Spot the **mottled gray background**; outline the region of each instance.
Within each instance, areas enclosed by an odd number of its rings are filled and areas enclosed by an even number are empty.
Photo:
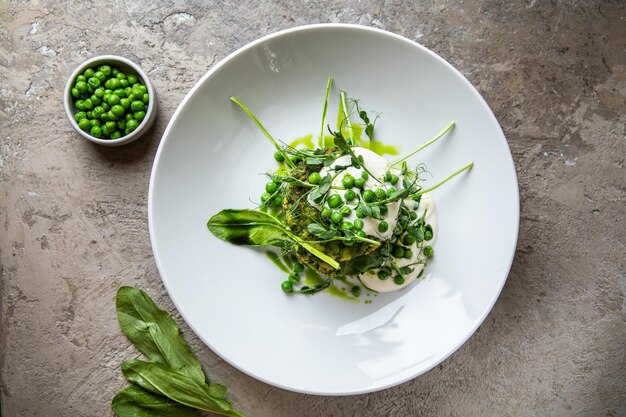
[[[160,137],[176,106],[202,74],[230,52],[263,35],[289,27],[318,22],[353,22],[394,31],[427,46],[456,66],[480,90],[501,123],[515,158],[521,193],[521,226],[515,261],[503,293],[479,331],[448,360],[424,376],[384,392],[353,397],[325,398],[287,392],[254,380],[221,361],[183,325],[183,330],[210,377],[229,386],[231,399],[249,416],[626,416],[626,203],[626,116],[626,13],[624,1],[426,1],[418,2],[392,1],[259,2],[149,1],[20,2],[0,1],[0,342],[0,393],[2,416],[109,416],[110,399],[125,384],[119,371],[119,362],[137,355],[118,329],[114,309],[115,290],[124,283],[145,288],[161,305],[174,312],[156,270],[149,243],[146,202],[150,170]],[[152,78],[160,98],[159,117],[150,135],[122,149],[107,149],[90,144],[73,132],[63,114],[62,93],[67,76],[82,60],[103,53],[120,54],[139,62]]]

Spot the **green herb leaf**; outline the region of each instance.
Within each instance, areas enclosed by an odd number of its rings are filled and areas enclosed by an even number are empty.
[[[323,201],[325,196],[331,188],[332,182],[332,178],[329,173],[323,178],[318,187],[311,192],[310,197],[315,203],[319,204]]]
[[[266,213],[256,210],[243,209],[245,210],[226,209],[211,217],[207,225],[209,230],[217,237],[227,242],[238,245],[251,246],[267,246],[272,245],[282,247],[287,242],[291,240],[285,232],[285,226],[272,216]]]
[[[352,259],[342,265],[342,274],[349,276],[358,275],[374,268],[380,267],[383,264],[384,260],[380,257],[370,254],[362,255]]]
[[[319,158],[311,157],[310,157],[306,159],[306,165],[311,166],[315,166],[322,165],[324,162],[324,160]]]
[[[338,231],[328,230],[316,223],[312,223],[307,226],[307,230],[312,234],[318,237],[323,240],[328,240],[332,239],[338,235]]]
[[[130,385],[118,392],[114,397],[111,404],[112,411],[119,417],[198,417],[198,412],[192,408],[175,402],[165,397],[150,392],[136,385]]]
[[[169,398],[181,404],[222,415],[234,417],[242,417],[243,415],[234,409],[232,403],[224,398],[224,387],[214,385],[212,389],[209,385],[189,378],[184,374],[162,364],[145,362],[140,360],[131,360],[122,363],[122,371],[126,379],[146,390]]]
[[[168,313],[159,309],[145,292],[136,288],[124,286],[118,290],[116,300],[117,317],[122,330],[135,347],[151,361],[168,365],[192,379],[201,383],[205,383],[205,377],[200,364],[194,356],[183,338],[177,325]]]

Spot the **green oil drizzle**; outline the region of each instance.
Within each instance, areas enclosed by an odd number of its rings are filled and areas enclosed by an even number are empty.
[[[289,143],[289,147],[294,148],[295,148],[299,145],[305,145],[308,149],[313,150],[315,147],[313,140],[313,136],[314,135],[311,134],[304,136],[295,139]]]
[[[274,252],[270,251],[266,251],[266,255],[268,259],[269,259],[280,269],[284,272],[286,273],[290,273],[290,269],[284,264],[283,263],[278,255]]]
[[[320,274],[313,270],[307,268],[305,271],[305,278],[304,283],[305,285],[314,286],[320,284],[324,282],[324,278]],[[324,292],[328,293],[328,294],[354,302],[359,302],[359,300],[353,297],[342,291],[337,287],[333,284],[326,290]]]

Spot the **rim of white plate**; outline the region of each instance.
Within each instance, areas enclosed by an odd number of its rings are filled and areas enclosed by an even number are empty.
[[[181,316],[196,335],[213,351],[229,364],[240,371],[256,379],[273,386],[293,392],[324,396],[340,396],[366,394],[394,387],[426,373],[444,361],[461,347],[477,330],[491,311],[499,297],[508,277],[513,262],[519,234],[520,211],[519,194],[519,187],[514,163],[511,152],[501,127],[491,109],[481,95],[465,76],[443,58],[424,46],[403,36],[384,30],[356,24],[336,23],[321,23],[300,26],[279,31],[262,37],[234,51],[210,69],[192,88],[183,99],[172,116],[163,134],[156,153],[150,177],[148,199],[148,221],[151,245],[157,267],[162,281],[171,300]],[[452,348],[433,365],[418,372],[413,375],[391,382],[351,391],[344,391],[332,393],[298,389],[269,380],[233,362],[199,333],[179,307],[179,302],[170,290],[166,281],[163,277],[161,264],[157,253],[153,219],[153,203],[155,178],[158,170],[161,154],[170,132],[179,114],[201,85],[223,66],[241,54],[268,40],[285,36],[295,32],[310,31],[329,28],[372,32],[391,37],[408,44],[430,55],[453,71],[466,85],[488,112],[489,116],[498,128],[501,138],[505,143],[508,154],[507,161],[514,174],[516,205],[516,213],[517,225],[505,276],[496,296],[468,334],[457,345]]]

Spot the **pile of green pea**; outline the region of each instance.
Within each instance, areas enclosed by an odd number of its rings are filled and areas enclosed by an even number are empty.
[[[71,91],[77,111],[74,117],[80,129],[88,133],[95,138],[112,139],[117,139],[129,134],[137,128],[146,116],[149,100],[149,96],[147,88],[135,74],[127,74],[116,68],[106,65],[102,65],[96,68],[88,67],[77,77]]]

